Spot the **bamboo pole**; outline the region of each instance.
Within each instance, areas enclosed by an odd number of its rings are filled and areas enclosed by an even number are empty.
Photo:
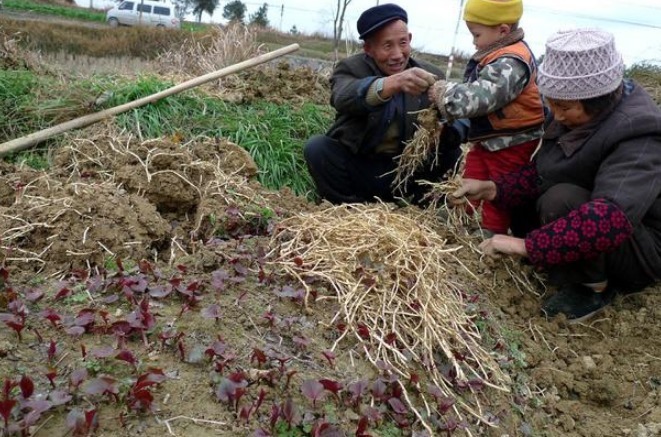
[[[51,137],[70,130],[82,128],[107,118],[145,105],[220,78],[269,61],[300,49],[298,44],[292,44],[273,51],[198,77],[154,94],[111,108],[95,113],[86,115],[30,134],[4,143],[0,144],[0,158],[14,152],[27,149]]]

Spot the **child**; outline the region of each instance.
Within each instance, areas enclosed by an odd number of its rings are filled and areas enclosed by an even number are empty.
[[[463,84],[441,81],[437,81],[428,92],[430,100],[435,103],[443,118],[449,121],[466,118],[470,121],[468,140],[473,144],[466,157],[464,177],[469,179],[488,180],[517,170],[530,161],[543,133],[544,112],[543,105],[536,83],[537,70],[533,54],[525,42],[523,29],[519,28],[518,23],[522,15],[522,0],[467,0],[463,16],[477,50],[466,67]],[[488,237],[494,234],[507,234],[511,223],[510,213],[495,206],[490,202],[484,201],[482,212],[482,235]]]

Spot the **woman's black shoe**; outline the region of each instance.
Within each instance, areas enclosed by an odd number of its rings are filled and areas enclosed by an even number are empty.
[[[611,286],[602,292],[597,293],[590,288],[581,284],[570,284],[562,287],[542,304],[542,310],[547,317],[551,318],[559,314],[563,314],[572,322],[580,322],[585,320],[599,312],[613,301],[615,291]]]

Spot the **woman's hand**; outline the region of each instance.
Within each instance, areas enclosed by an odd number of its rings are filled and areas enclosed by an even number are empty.
[[[524,239],[514,237],[506,235],[497,234],[490,238],[483,241],[478,247],[488,256],[497,258],[504,254],[507,255],[527,257],[527,252]]]
[[[462,186],[450,195],[448,199],[452,205],[456,206],[465,203],[467,199],[473,201],[482,200],[492,201],[496,196],[497,191],[495,183],[492,181],[485,181],[473,179],[462,179]]]

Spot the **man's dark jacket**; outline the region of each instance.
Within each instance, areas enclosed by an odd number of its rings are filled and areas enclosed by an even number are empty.
[[[382,138],[391,122],[395,121],[399,122],[400,146],[412,138],[415,131],[416,111],[430,107],[426,93],[416,96],[401,93],[394,96],[385,104],[371,107],[366,101],[367,92],[371,84],[377,79],[384,76],[370,56],[363,53],[344,59],[336,66],[331,79],[331,105],[337,110],[336,119],[326,135],[337,140],[355,153],[371,154],[378,144],[382,143]],[[444,76],[441,70],[429,63],[410,59],[407,68],[420,67],[435,75],[440,79]]]

